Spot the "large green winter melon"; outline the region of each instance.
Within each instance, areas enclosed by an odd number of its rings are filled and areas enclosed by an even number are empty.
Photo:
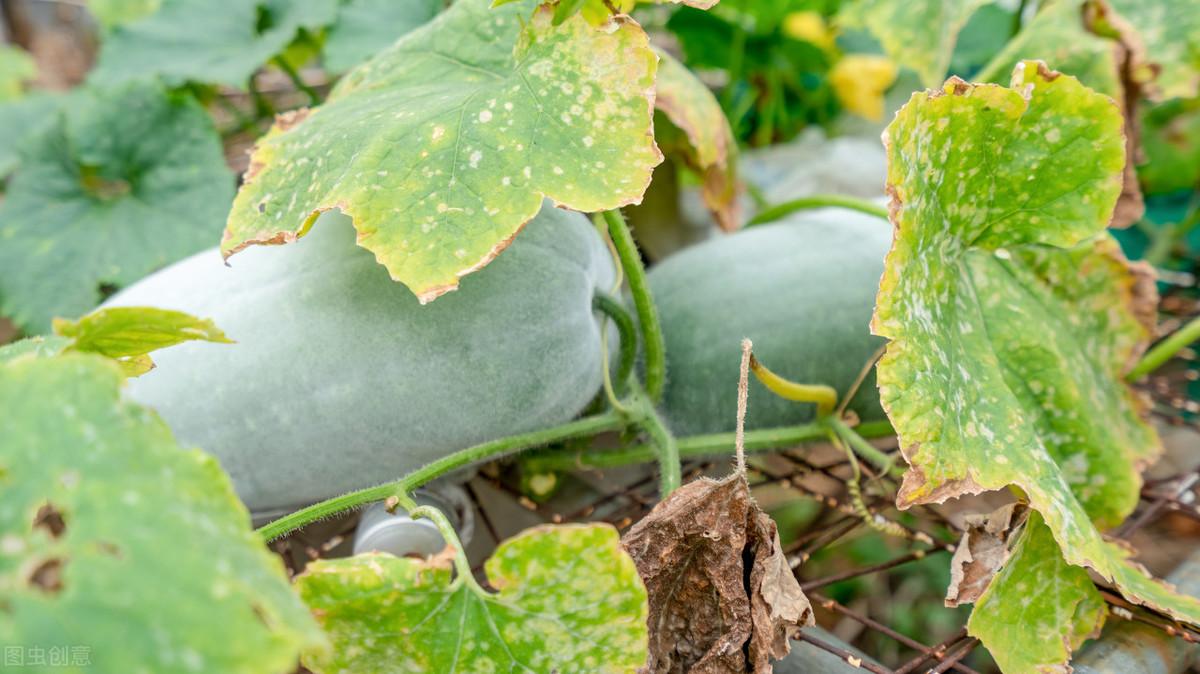
[[[235,256],[227,268],[215,249],[191,257],[119,293],[108,305],[146,305],[180,310],[213,319],[236,344],[187,343],[155,354],[156,369],[129,384],[133,399],[157,409],[182,442],[213,453],[232,477],[238,493],[257,516],[266,515],[397,478],[448,453],[488,440],[570,421],[594,395],[601,385],[600,321],[591,308],[595,290],[609,290],[615,274],[605,245],[585,216],[546,207],[493,263],[463,279],[460,289],[422,307],[406,286],[393,282],[369,252],[355,245],[355,232],[346,216],[325,213],[305,238],[285,246],[251,248]]]
[[[742,338],[751,337],[757,357],[774,372],[798,382],[832,385],[843,395],[884,340],[870,335],[869,326],[877,287],[891,238],[891,226],[878,218],[842,211],[827,210],[787,222],[756,227],[708,241],[669,257],[650,271],[648,277],[665,333],[668,373],[662,408],[673,430],[680,435],[732,431],[736,421],[736,391]],[[814,417],[814,405],[782,400],[754,380],[750,387],[747,429],[766,428],[807,422]],[[864,419],[883,419],[873,376],[865,382],[849,407]]]

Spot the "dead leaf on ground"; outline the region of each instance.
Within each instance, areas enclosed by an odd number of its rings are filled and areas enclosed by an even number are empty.
[[[992,579],[1009,558],[1010,551],[1007,542],[1010,532],[1024,520],[1025,506],[1015,502],[1006,505],[988,514],[974,514],[965,517],[966,528],[951,560],[951,579],[944,602],[947,607],[955,607],[961,604],[974,603],[982,594]]]
[[[754,502],[743,474],[736,473],[720,481],[701,479],[682,486],[624,535],[623,544],[632,557],[647,588],[649,600],[650,656],[644,671],[653,674],[682,674],[771,673],[771,660],[781,658],[789,652],[789,639],[803,626],[814,624],[812,610],[784,556],[774,522]]]

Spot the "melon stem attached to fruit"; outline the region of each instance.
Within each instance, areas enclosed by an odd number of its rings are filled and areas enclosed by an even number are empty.
[[[661,399],[665,382],[665,341],[646,277],[645,270],[635,242],[624,218],[617,209],[603,212],[614,247],[617,252],[621,267],[628,282],[638,318],[645,354],[645,391],[656,405]]]

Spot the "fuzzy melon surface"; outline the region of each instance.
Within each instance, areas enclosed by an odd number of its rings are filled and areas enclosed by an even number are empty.
[[[546,207],[489,266],[464,278],[460,289],[422,307],[405,285],[394,282],[368,251],[357,246],[349,218],[333,211],[322,216],[308,235],[291,245],[248,248],[225,266],[216,248],[191,257],[141,281],[108,301],[108,305],[148,305],[184,311],[214,320],[236,344],[187,343],[155,353],[156,369],[128,384],[132,399],[157,409],[183,444],[197,446],[217,456],[243,501],[259,517],[400,477],[448,453],[486,441],[565,422],[578,413],[601,387],[600,319],[591,308],[595,289],[608,290],[615,279],[611,256],[590,222],[582,215]]]
[[[831,385],[844,395],[883,340],[870,334],[869,325],[884,259],[891,242],[891,227],[884,220],[859,214],[828,209],[780,223],[760,226],[707,241],[668,258],[651,270],[647,276],[659,311],[666,342],[667,380],[662,407],[672,430],[681,435],[733,431],[736,419],[736,392],[742,338],[752,338],[756,357],[775,372],[796,382]],[[816,406],[783,400],[751,378],[746,429],[778,427],[813,420]],[[865,381],[849,407],[865,420],[883,419],[873,375]]]

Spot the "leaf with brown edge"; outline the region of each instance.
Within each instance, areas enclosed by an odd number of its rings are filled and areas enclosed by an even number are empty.
[[[284,117],[256,144],[247,176],[230,213],[221,251],[227,257],[250,245],[285,243],[305,235],[320,212],[336,208],[352,218],[358,242],[424,303],[456,288],[460,278],[489,264],[540,210],[544,196],[561,206],[590,213],[639,202],[662,155],[653,141],[652,116],[657,59],[642,28],[628,17],[615,17],[597,29],[577,15],[554,26],[552,8],[525,0],[490,9],[488,0],[462,0],[344,76],[321,107]]]
[[[666,152],[679,155],[690,168],[702,177],[701,196],[722,229],[732,231],[741,225],[741,209],[738,201],[737,148],[728,120],[715,96],[688,68],[662,50],[656,50],[660,59],[656,82],[655,106],[676,129],[675,133],[664,125],[656,125],[656,139]]]
[[[885,131],[894,240],[882,279],[871,329],[892,341],[877,368],[881,400],[899,436],[903,455],[911,467],[898,494],[898,506],[940,502],[961,494],[1016,487],[1046,525],[1047,538],[1063,557],[1046,576],[1086,575],[1087,568],[1119,589],[1128,600],[1200,625],[1200,602],[1152,579],[1131,559],[1132,551],[1106,540],[1101,531],[1121,523],[1137,505],[1141,484],[1140,469],[1162,451],[1154,428],[1145,420],[1145,405],[1124,379],[1146,346],[1155,298],[1152,270],[1128,262],[1105,229],[1120,192],[1125,153],[1121,113],[1112,100],[1035,61],[1018,64],[1010,87],[949,80],[941,91],[916,93]],[[1050,655],[1064,639],[1074,642],[1085,620],[1061,626],[1067,633],[1028,628],[1025,638]],[[1079,601],[1052,606],[1047,612],[1065,616]],[[990,648],[1002,632],[975,632]]]
[[[925,86],[935,86],[946,76],[959,33],[977,8],[985,4],[987,0],[856,0],[843,3],[837,18],[844,26],[865,28],[878,39],[884,52],[893,60],[917,73]]]
[[[680,487],[625,534],[622,543],[632,557],[647,588],[649,600],[650,656],[644,671],[653,674],[669,672],[713,673],[740,672],[770,673],[772,660],[785,656],[789,649],[788,640],[800,627],[813,624],[813,613],[784,557],[774,522],[754,503],[744,477],[737,473],[721,480],[701,479]]]
[[[1073,651],[1087,639],[1097,637],[1105,621],[1108,606],[1084,568],[1068,564],[1058,552],[1056,542],[1039,514],[1031,513],[1021,530],[1010,537],[1011,556],[975,603],[968,625],[968,632],[986,645],[1004,673],[1070,674],[1068,661]]]
[[[1138,31],[1146,47],[1147,54],[1158,73],[1152,88],[1155,98],[1193,97],[1200,93],[1200,39],[1200,0],[1108,0],[1114,9]]]
[[[484,566],[492,592],[456,572],[450,561],[462,552],[449,545],[444,553],[427,560],[372,553],[315,562],[296,580],[297,589],[333,642],[333,651],[305,657],[304,666],[318,674],[366,673],[397,674],[460,672],[511,672],[573,674],[631,674],[646,658],[646,594],[631,558],[622,550],[616,529],[605,523],[534,526],[500,543]]]
[[[1117,103],[1124,115],[1127,159],[1123,175],[1123,186],[1110,223],[1111,227],[1124,228],[1139,220],[1145,211],[1135,167],[1141,160],[1140,126],[1138,108],[1146,82],[1154,76],[1147,64],[1144,47],[1136,31],[1112,11],[1106,0],[1056,0],[1040,10],[1005,47],[975,77],[978,81],[1004,83],[1008,80],[1014,66],[1021,60],[1041,59],[1057,71],[1074,76],[1091,89],[1109,96]]]
[[[976,601],[983,593],[990,581],[1009,558],[1009,549],[1007,542],[1010,531],[1019,524],[1025,513],[1022,505],[1016,502],[1005,505],[988,514],[972,514],[965,517],[966,528],[951,560],[951,579],[944,602],[946,606],[951,608]]]

